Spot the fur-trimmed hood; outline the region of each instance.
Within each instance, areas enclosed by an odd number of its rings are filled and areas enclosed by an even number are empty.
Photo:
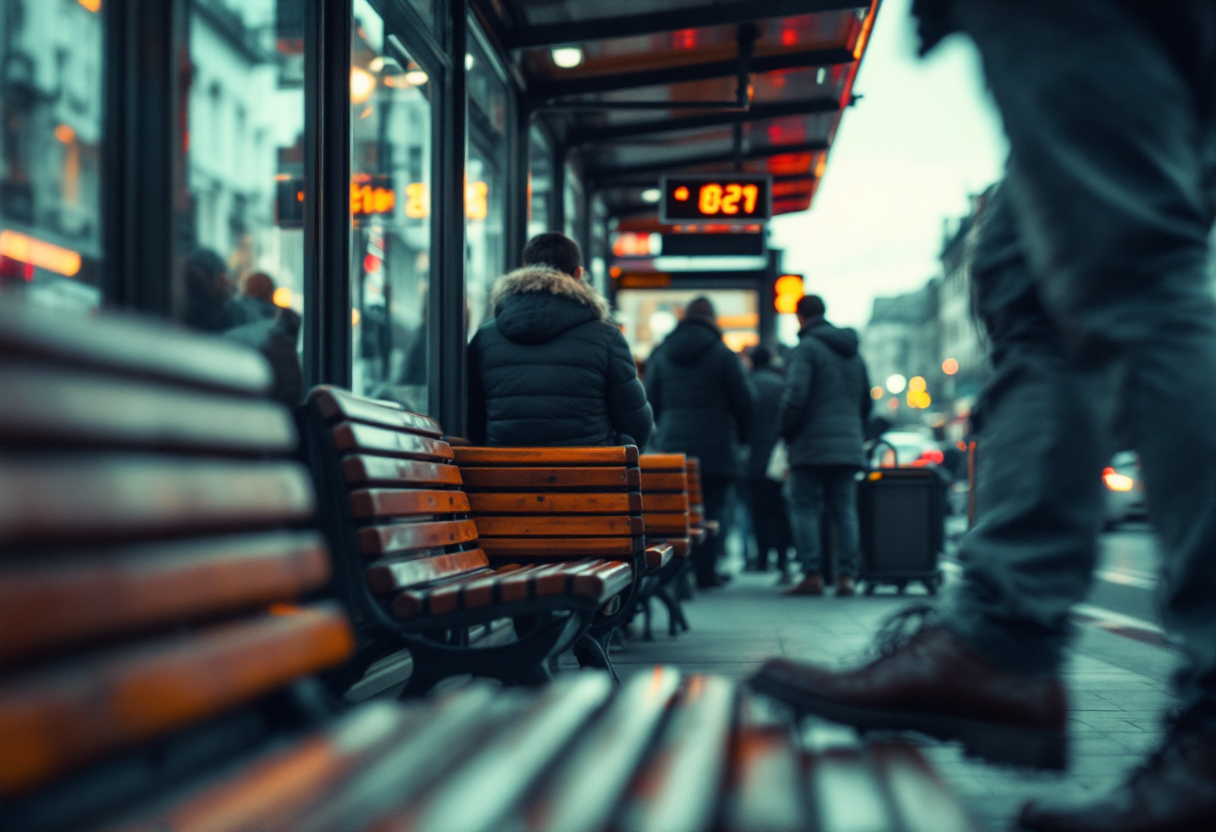
[[[499,280],[492,293],[491,304],[497,325],[507,338],[520,344],[536,344],[548,342],[575,326],[592,321],[610,321],[608,305],[605,299],[589,285],[561,272],[545,267],[526,267],[509,273]]]

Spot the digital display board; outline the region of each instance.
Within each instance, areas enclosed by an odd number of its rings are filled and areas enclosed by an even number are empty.
[[[689,222],[740,223],[768,220],[771,216],[771,177],[766,175],[724,174],[722,175],[664,176],[661,183],[660,221],[666,223]]]

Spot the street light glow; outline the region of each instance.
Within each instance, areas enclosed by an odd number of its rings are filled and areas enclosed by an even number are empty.
[[[658,203],[662,196],[662,192],[657,188],[651,188],[641,191],[641,197],[642,201],[651,204]]]
[[[907,385],[907,380],[902,374],[894,374],[886,379],[886,388],[891,394],[898,395],[903,392]]]
[[[360,104],[366,102],[372,94],[377,83],[374,75],[360,67],[352,67],[351,74],[351,99],[353,103]]]
[[[957,373],[959,369],[959,364],[957,360],[953,358],[948,358],[943,361],[942,368],[944,375],[953,375]]]
[[[561,47],[554,48],[551,53],[554,64],[563,69],[570,69],[579,66],[583,61],[583,52],[581,48],[576,46]]]

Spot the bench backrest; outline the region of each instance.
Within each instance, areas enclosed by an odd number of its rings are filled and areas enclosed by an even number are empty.
[[[636,446],[612,447],[524,448],[455,447],[454,451],[484,550],[492,562],[543,562],[587,558],[630,560],[642,554],[645,547],[641,479]]]
[[[292,602],[329,581],[328,558],[321,535],[300,529],[315,507],[307,471],[288,458],[296,446],[296,430],[286,409],[263,398],[272,378],[261,356],[234,343],[188,335],[159,325],[48,314],[13,304],[0,308],[0,660],[0,829],[80,828],[80,822],[157,788],[189,767],[272,732],[270,723],[243,707],[349,656],[353,643],[348,623],[337,605],[294,606]]]
[[[690,506],[686,455],[674,453],[644,454],[640,459],[642,478],[644,515],[647,534],[651,540],[667,540],[672,542],[676,555],[681,556],[688,554],[690,530]]]
[[[705,513],[699,459],[689,455],[686,459],[686,468],[690,506],[690,523],[693,528],[702,528],[705,524]]]

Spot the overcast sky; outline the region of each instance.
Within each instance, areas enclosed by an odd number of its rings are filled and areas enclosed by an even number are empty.
[[[884,0],[854,92],[865,97],[845,113],[811,211],[776,218],[771,224],[773,246],[785,248],[785,269],[805,274],[807,291],[823,295],[833,323],[861,328],[868,321],[874,298],[916,289],[938,271],[944,219],[955,220],[968,212],[968,198],[999,178],[1007,148],[998,116],[984,86],[976,52],[970,42],[955,35],[924,62],[917,58],[914,26],[909,14],[910,0]]]

